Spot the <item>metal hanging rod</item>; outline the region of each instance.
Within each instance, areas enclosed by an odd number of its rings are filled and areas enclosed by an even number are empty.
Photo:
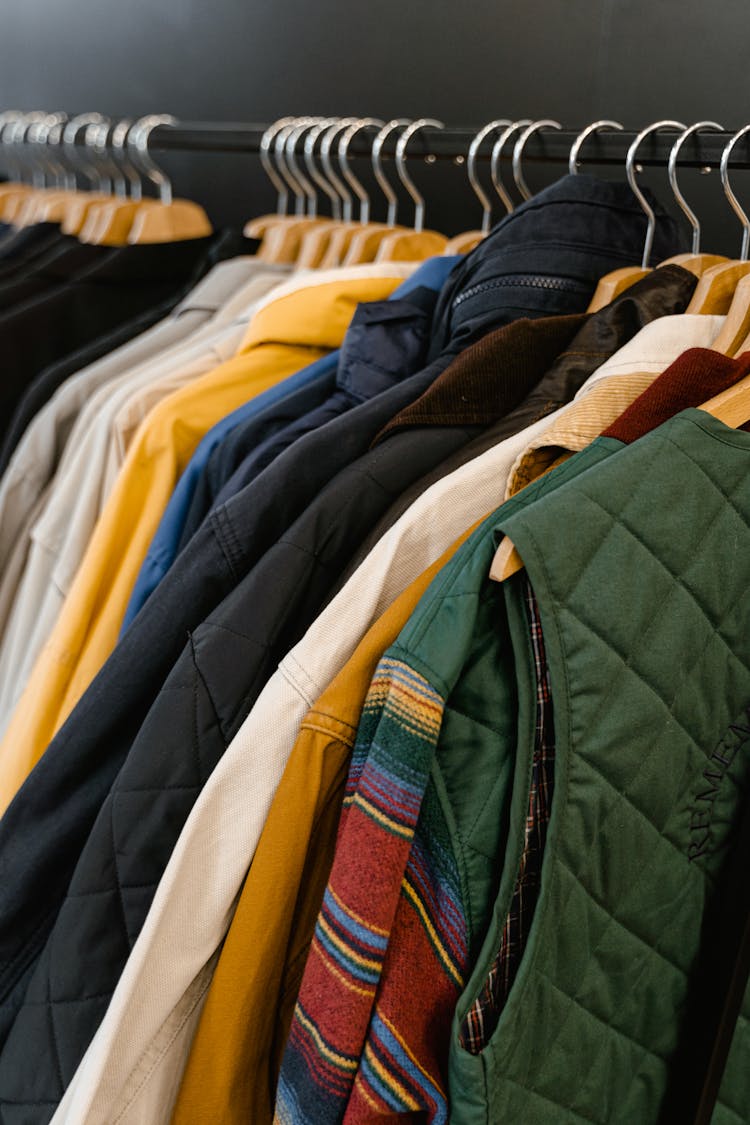
[[[173,126],[157,126],[150,135],[149,146],[152,150],[168,151],[259,154],[261,139],[267,125],[254,123],[180,122]],[[454,127],[441,130],[423,131],[413,139],[410,149],[411,158],[420,153],[428,163],[434,160],[463,162],[479,127]],[[639,133],[636,129],[590,135],[583,156],[583,170],[592,165],[624,166],[628,148]],[[571,148],[581,129],[565,130],[537,132],[529,140],[524,151],[524,162],[567,164]],[[693,134],[680,153],[680,167],[719,168],[723,151],[736,131]],[[638,165],[666,167],[676,135],[672,132],[646,136],[638,152]],[[750,168],[750,138],[736,145],[732,155],[732,168]],[[352,139],[350,150],[352,155],[370,156],[372,139],[359,134]],[[478,160],[489,160],[492,145],[488,143],[483,152],[478,153]],[[383,156],[390,158],[392,154],[384,152]]]

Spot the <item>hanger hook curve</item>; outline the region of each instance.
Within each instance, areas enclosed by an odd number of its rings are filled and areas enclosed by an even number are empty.
[[[370,117],[360,119],[348,127],[339,139],[338,148],[338,157],[342,173],[360,201],[360,213],[359,222],[364,224],[369,221],[371,202],[370,196],[359,179],[354,174],[349,165],[348,149],[352,139],[359,132],[367,128],[381,129],[384,125],[383,120]]]
[[[149,138],[154,129],[163,125],[174,126],[179,123],[173,115],[165,114],[152,114],[141,118],[129,132],[127,140],[129,148],[134,149],[141,168],[149,179],[158,189],[161,203],[167,206],[172,203],[173,195],[171,180],[155,162],[149,152]]]
[[[289,191],[288,186],[276,170],[270,155],[270,150],[276,136],[281,129],[297,119],[288,116],[276,120],[263,133],[260,145],[260,158],[262,166],[277,192],[277,202],[276,213],[284,216],[287,212]]]
[[[408,125],[399,138],[396,148],[396,166],[399,177],[406,188],[415,204],[414,230],[419,233],[423,230],[425,207],[425,201],[406,169],[406,153],[409,142],[416,132],[427,127],[439,129],[445,129],[445,124],[437,119],[421,118]]]
[[[333,166],[331,155],[331,151],[334,139],[336,135],[355,123],[357,119],[353,117],[345,117],[329,127],[325,132],[320,147],[320,153],[322,165],[329,180],[339,195],[342,202],[342,217],[345,222],[351,221],[353,210],[353,200],[346,184],[338,174]]]
[[[372,152],[372,164],[375,177],[386,198],[388,205],[386,223],[390,226],[396,226],[398,201],[395,191],[385,175],[382,165],[382,151],[386,138],[397,128],[405,128],[411,124],[411,119],[404,118],[392,119],[384,125],[373,141]]]
[[[486,137],[495,130],[511,126],[512,122],[508,119],[496,119],[485,125],[476,135],[470,145],[467,160],[467,171],[470,184],[482,207],[482,218],[481,229],[483,236],[488,233],[491,226],[492,202],[479,180],[476,170],[476,160],[482,144]]]
[[[654,211],[643,192],[637,183],[636,176],[635,161],[637,149],[647,136],[662,129],[670,129],[679,130],[681,134],[687,127],[682,122],[665,119],[649,125],[638,134],[630,145],[626,158],[626,171],[628,182],[648,220],[642,260],[642,269],[648,268],[652,250],[656,219]]]
[[[503,148],[511,136],[516,132],[532,123],[529,119],[519,119],[507,127],[495,143],[492,150],[490,163],[492,183],[508,215],[513,212],[515,205],[502,179],[500,172],[500,162]]]
[[[558,130],[562,128],[561,124],[553,119],[544,119],[531,123],[520,135],[514,147],[512,163],[514,181],[525,202],[533,197],[523,177],[522,166],[523,151],[528,140],[534,133],[544,128],[552,128]]]
[[[744,261],[748,260],[748,251],[750,247],[750,220],[738,200],[731,186],[729,179],[729,158],[739,140],[750,132],[750,125],[746,125],[733,136],[723,151],[720,164],[721,181],[726,197],[743,226],[743,233],[740,260]]]
[[[691,226],[692,230],[692,241],[691,250],[692,254],[697,255],[700,249],[700,223],[696,214],[688,204],[678,184],[677,177],[677,158],[686,140],[692,135],[702,130],[710,130],[723,132],[723,126],[713,121],[700,121],[687,128],[677,139],[671,149],[668,162],[668,173],[670,186],[675,199]]]
[[[302,134],[321,123],[321,117],[304,119],[294,127],[288,136],[285,147],[285,156],[287,167],[302,188],[307,200],[306,214],[312,218],[316,217],[318,197],[314,185],[302,171],[299,166],[297,159],[297,146]]]
[[[341,220],[341,198],[315,164],[314,156],[315,144],[324,131],[338,123],[340,119],[331,117],[322,119],[309,130],[305,139],[303,152],[306,167],[312,180],[321,188],[330,201],[332,218],[336,220]]]
[[[582,146],[586,139],[590,136],[606,129],[620,131],[624,128],[622,124],[616,121],[608,119],[601,119],[588,125],[581,131],[571,147],[569,158],[569,174],[574,175],[578,174],[579,161],[578,157]]]

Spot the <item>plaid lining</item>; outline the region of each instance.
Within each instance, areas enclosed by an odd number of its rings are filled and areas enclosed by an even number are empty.
[[[542,863],[554,787],[554,765],[555,743],[549,674],[538,606],[531,585],[525,578],[525,600],[530,630],[536,678],[536,719],[531,784],[523,850],[511,905],[503,928],[499,951],[480,992],[465,1018],[461,1027],[460,1042],[467,1051],[476,1055],[483,1049],[497,1025],[517,972],[528,938],[540,890]]]

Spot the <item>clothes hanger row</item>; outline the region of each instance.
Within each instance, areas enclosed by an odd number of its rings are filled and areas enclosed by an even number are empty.
[[[12,181],[0,186],[0,219],[14,222],[61,221],[64,230],[86,241],[108,245],[201,236],[211,231],[204,209],[189,201],[173,199],[171,182],[150,156],[149,139],[158,128],[158,146],[196,151],[259,151],[262,165],[278,193],[277,212],[249,222],[247,233],[262,239],[262,258],[303,267],[339,265],[392,257],[420,258],[439,252],[462,253],[474,247],[492,226],[492,204],[477,175],[481,145],[491,133],[499,133],[489,160],[492,183],[507,213],[515,206],[499,172],[507,141],[517,136],[513,148],[513,177],[521,200],[529,197],[521,158],[528,138],[544,129],[555,130],[543,138],[544,160],[566,160],[575,172],[582,143],[593,133],[623,131],[617,122],[596,122],[577,134],[565,132],[557,121],[495,120],[473,136],[465,130],[447,128],[432,119],[395,119],[385,125],[373,118],[282,118],[271,126],[183,124],[168,116],[150,115],[138,121],[111,123],[99,113],[83,114],[68,121],[64,114],[6,112],[0,115],[0,154]],[[431,164],[438,154],[466,164],[470,183],[482,208],[481,228],[451,238],[424,228],[424,201],[406,168],[407,145],[419,130],[432,128],[420,158]],[[355,151],[362,156],[366,131],[371,135],[369,154],[373,176],[387,200],[385,223],[370,221],[371,199],[349,165],[349,146],[355,137]],[[397,224],[397,197],[383,170],[383,156],[394,158],[400,182],[416,206],[413,227]],[[594,307],[600,307],[636,278],[636,266],[609,276],[597,290]],[[605,138],[597,144],[598,160],[611,163],[617,146]],[[144,177],[159,191],[159,200],[143,198]],[[693,255],[691,269],[708,268],[710,257]],[[700,141],[700,152],[719,153],[711,139]],[[646,163],[654,163],[653,152],[664,147],[653,141]],[[359,219],[353,217],[353,194],[359,201]],[[386,152],[386,142],[397,144],[395,153]],[[331,216],[319,215],[321,200]],[[621,148],[633,134],[623,133]],[[295,213],[286,215],[292,197]]]
[[[636,182],[636,151],[645,137],[654,132],[667,129],[678,131],[678,137],[671,149],[668,162],[669,181],[675,200],[689,221],[693,232],[691,253],[674,256],[660,265],[677,264],[694,272],[700,278],[686,310],[688,314],[725,315],[725,322],[711,348],[731,358],[750,350],[750,220],[733,190],[729,178],[729,160],[737,144],[750,133],[750,124],[735,132],[723,150],[720,162],[721,181],[727,200],[741,223],[743,232],[739,258],[731,261],[722,256],[700,253],[700,221],[687,203],[677,183],[677,158],[686,140],[700,131],[724,132],[722,125],[712,121],[702,121],[688,127],[677,121],[664,120],[651,125],[640,132],[629,148],[626,160],[626,172],[629,183],[648,219],[647,232],[641,266],[616,271],[602,280],[588,310],[593,311],[607,302],[596,302],[603,286],[611,299],[648,272],[655,222],[653,210]],[[750,375],[703,404],[701,409],[733,429],[750,422]],[[506,536],[496,550],[489,576],[500,583],[523,569],[524,564],[511,539]],[[621,128],[617,122],[602,121],[590,126],[580,136],[602,128]],[[575,160],[571,152],[571,172]]]
[[[114,124],[99,113],[82,113],[69,120],[65,114],[9,111],[0,114],[0,153],[11,179],[0,187],[0,220],[21,229],[41,222],[58,222],[64,233],[77,236],[81,241],[105,245],[139,244],[190,239],[207,236],[213,230],[204,209],[192,201],[174,198],[170,181],[149,155],[149,136],[156,126],[176,124],[176,119],[167,115],[149,115],[134,123],[125,121]],[[158,189],[158,198],[147,198],[142,194],[144,177]],[[83,131],[83,149],[76,142]],[[23,182],[25,173],[31,182]]]

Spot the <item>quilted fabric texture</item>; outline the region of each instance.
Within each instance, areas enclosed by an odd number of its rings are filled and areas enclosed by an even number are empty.
[[[385,660],[410,669],[446,703],[415,836],[422,870],[429,870],[432,851],[459,871],[461,921],[469,939],[461,974],[476,962],[448,1035],[450,1121],[472,1123],[645,1125],[686,1121],[690,1035],[701,1023],[702,958],[738,812],[750,791],[750,555],[750,482],[745,471],[750,438],[689,410],[626,450],[604,438],[509,503],[482,527],[433,584]],[[494,961],[522,850],[533,747],[533,674],[520,580],[501,588],[486,579],[500,529],[510,533],[523,555],[541,607],[549,656],[557,736],[555,796],[537,913],[508,1003],[484,1052],[472,1057],[458,1048],[459,1025]],[[406,872],[372,998],[370,1023],[342,1119],[365,1121],[364,1102],[395,1115],[421,1109],[428,1121],[446,1120],[446,1100],[419,1096],[420,1082],[384,1049],[381,1013],[407,1050],[431,1036],[430,1092],[443,1089],[434,1025],[405,981],[425,978],[425,960],[408,973],[408,942],[398,939],[416,928]],[[328,1121],[323,1094],[316,1098],[315,1052],[321,1052],[320,1075],[328,1074],[326,1043],[336,1042],[336,1004],[317,978],[318,991],[302,989],[308,1025],[326,1029],[327,1038],[292,1036],[281,1074],[279,1121]],[[745,1122],[750,1111],[746,1018],[740,1020],[713,1125]],[[436,822],[450,826],[450,842],[435,837]]]
[[[688,411],[595,469],[498,522],[520,551],[539,601],[549,653],[557,741],[555,798],[544,862],[542,892],[526,953],[497,1028],[482,1056],[472,1057],[458,1049],[455,1033],[495,954],[518,863],[528,785],[529,756],[520,754],[501,886],[482,953],[456,1013],[451,1060],[451,1120],[460,1123],[522,1121],[527,1125],[583,1121],[614,1125],[688,1121],[684,1099],[692,1078],[684,1048],[702,1015],[695,998],[705,983],[698,973],[739,810],[750,792],[750,481],[747,474],[748,438],[697,411]],[[713,1121],[716,1125],[750,1120],[747,995]]]

